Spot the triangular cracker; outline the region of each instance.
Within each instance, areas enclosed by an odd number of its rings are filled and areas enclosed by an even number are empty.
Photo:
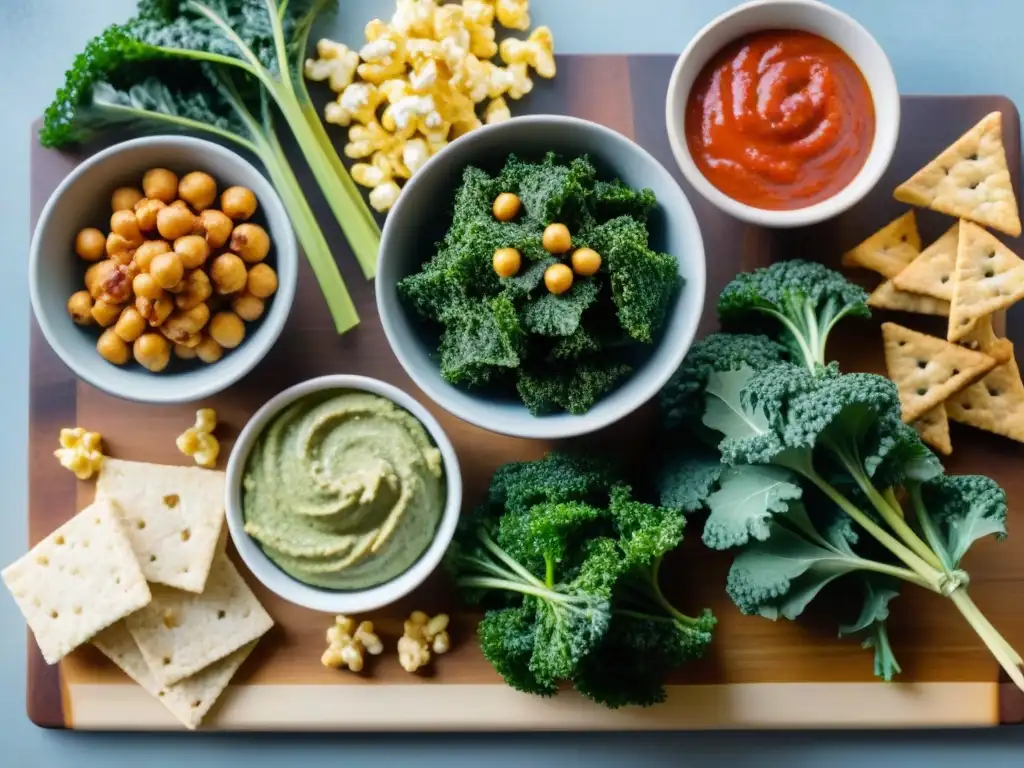
[[[935,337],[920,333],[893,323],[882,323],[886,365],[890,379],[896,384],[902,406],[904,422],[911,423],[947,399],[950,395],[984,375],[996,365],[996,361],[987,355],[964,348]]]
[[[1008,339],[998,337],[995,333],[990,314],[979,319],[972,330],[957,342],[962,346],[988,355],[996,360],[999,365],[1005,363],[1013,357],[1013,345]]]
[[[970,222],[961,221],[947,340],[956,341],[967,335],[973,328],[972,322],[1012,305],[1024,297],[1024,261],[989,232]]]
[[[892,278],[918,256],[921,248],[921,239],[917,228],[915,212],[911,209],[903,215],[886,225],[842,256],[842,265],[846,267],[859,267],[877,272],[887,278]]]
[[[1024,442],[1024,387],[1016,361],[1012,357],[1008,362],[995,368],[978,382],[967,387],[951,396],[947,402],[948,416],[956,421],[1020,442]]]
[[[950,302],[924,295],[898,290],[892,280],[886,280],[875,289],[869,296],[867,304],[873,308],[937,316],[948,317],[950,309]]]
[[[921,294],[948,301],[952,299],[953,285],[959,234],[959,220],[939,238],[925,249],[919,256],[897,275],[893,279],[895,286],[901,290]]]
[[[1014,236],[1021,235],[1021,223],[1003,146],[1001,112],[992,112],[895,190],[894,198],[902,202],[925,207],[946,214],[971,220]]]
[[[952,447],[948,419],[945,405],[941,403],[925,413],[912,424],[924,442],[946,456],[952,454]]]

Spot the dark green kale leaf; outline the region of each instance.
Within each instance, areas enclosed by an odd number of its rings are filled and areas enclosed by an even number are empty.
[[[509,299],[500,296],[493,299],[461,300],[446,307],[443,319],[446,324],[440,343],[440,361],[441,375],[452,384],[482,385],[503,371],[517,369],[521,363],[522,331],[514,305]]]
[[[527,332],[545,336],[568,337],[579,329],[584,311],[596,301],[601,286],[595,279],[583,279],[574,283],[568,292],[560,295],[546,292],[527,303],[522,316],[522,326]]]
[[[657,203],[654,193],[649,189],[634,190],[619,179],[609,181],[597,181],[594,185],[589,201],[593,207],[595,216],[600,220],[610,219],[622,216],[632,216],[644,222]]]
[[[556,369],[552,367],[547,370],[530,372],[521,369],[517,384],[517,390],[523,402],[533,415],[555,412],[560,409],[575,414],[585,413],[602,397],[614,389],[632,370],[627,364],[610,363],[602,365],[595,363],[582,363],[567,369]]]
[[[581,323],[572,334],[557,339],[550,349],[547,358],[548,362],[556,363],[576,360],[587,355],[600,351],[602,347],[601,342]]]
[[[549,152],[541,163],[527,163],[514,156],[510,156],[497,180],[498,192],[516,192],[522,201],[522,216],[542,226],[558,221],[572,227],[579,227],[590,219],[586,206],[588,193],[595,181],[596,171],[587,157],[574,158],[568,165],[560,163],[556,155]]]

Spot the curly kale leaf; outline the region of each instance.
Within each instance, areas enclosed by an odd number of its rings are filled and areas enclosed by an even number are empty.
[[[526,162],[513,155],[509,157],[496,182],[499,192],[515,192],[521,198],[523,215],[542,226],[559,221],[577,230],[591,219],[586,206],[588,194],[595,182],[596,170],[587,157],[578,157],[564,165],[554,153],[548,153],[541,163]]]
[[[590,196],[590,202],[597,217],[602,220],[625,216],[634,217],[644,222],[657,203],[654,193],[649,188],[635,190],[617,179],[612,181],[596,181]]]
[[[603,346],[598,338],[584,326],[580,324],[572,334],[557,339],[548,353],[547,360],[552,363],[557,364],[561,362],[573,361],[600,351]]]
[[[989,535],[1002,539],[1006,534],[1007,501],[1005,491],[990,477],[977,475],[939,477],[921,486],[921,497],[924,501],[924,509],[920,509],[923,525],[937,533],[936,539],[942,553],[948,556],[948,566],[955,569],[974,542]]]
[[[862,648],[874,650],[874,675],[890,682],[901,670],[893,652],[889,639],[886,624],[889,614],[889,602],[900,594],[897,580],[875,574],[863,574],[860,579],[864,595],[864,603],[858,618],[852,623],[839,626],[839,637],[856,636],[862,638]]]
[[[553,367],[546,370],[531,371],[521,370],[517,382],[517,390],[524,404],[534,416],[562,410],[575,414],[585,413],[601,398],[616,388],[632,369],[627,364],[588,362],[565,368]]]
[[[601,285],[594,279],[576,281],[569,291],[560,295],[546,292],[527,303],[522,315],[522,325],[527,332],[546,336],[569,337],[578,330],[584,311],[596,301]]]
[[[552,567],[563,563],[570,549],[574,548],[585,534],[587,525],[605,516],[604,510],[590,504],[578,501],[538,503],[525,512],[514,514],[506,514],[501,517],[496,537],[497,544],[512,557],[536,574],[545,575],[549,562]]]
[[[662,505],[679,510],[685,514],[697,512],[706,508],[708,500],[718,485],[719,479],[725,467],[721,462],[718,453],[699,447],[676,447],[667,457],[658,475],[658,488]]]
[[[478,626],[477,635],[484,656],[509,686],[516,690],[542,696],[553,696],[557,691],[556,682],[550,679],[540,680],[530,668],[532,654],[537,642],[537,632],[536,615],[538,599],[526,596],[521,605],[504,609],[488,611]]]
[[[606,499],[612,488],[621,482],[618,475],[607,460],[563,452],[551,452],[542,459],[531,461],[506,463],[492,475],[488,496],[488,505],[497,513],[505,511],[524,515],[535,505],[543,503],[557,503],[575,501],[601,503]]]
[[[447,324],[442,336],[439,350],[441,374],[446,381],[455,384],[481,385],[491,380],[497,372],[518,368],[521,362],[522,331],[514,305],[506,298],[500,296],[490,300],[462,301],[446,309]]]
[[[668,552],[677,548],[682,541],[686,520],[678,510],[637,501],[632,498],[632,490],[629,486],[621,485],[612,488],[608,509],[619,538],[619,545],[623,552],[628,567],[650,567]]]
[[[793,502],[801,499],[803,491],[790,471],[772,466],[743,465],[728,468],[721,474],[719,489],[710,495],[707,501],[710,513],[705,524],[703,540],[708,547],[714,549],[725,549],[746,545],[750,539],[763,541],[770,535],[773,515],[786,513]]]

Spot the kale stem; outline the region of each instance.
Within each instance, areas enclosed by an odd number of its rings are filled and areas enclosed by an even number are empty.
[[[938,592],[939,590],[930,582],[917,573],[909,569],[863,558],[857,558],[858,567],[862,569],[894,577],[917,585],[923,588]]]
[[[955,591],[949,596],[1010,678],[1020,689],[1024,691],[1024,674],[1021,669],[1022,663],[1021,658],[990,623],[969,597],[965,589],[960,588]]]
[[[883,497],[890,506],[901,518],[905,519],[905,514],[892,486],[888,486],[883,493]]]
[[[246,60],[251,68],[251,72],[269,85],[273,82],[262,63],[251,49],[233,29],[228,22],[207,5],[196,0],[188,0],[186,6],[195,12],[204,16],[216,26],[226,38],[232,42],[239,50],[240,55]]]
[[[280,77],[283,86],[294,92],[289,62],[281,22],[281,18],[275,0],[265,0],[268,15],[271,20],[271,24]]]
[[[456,580],[456,585],[460,587],[483,588],[499,589],[516,592],[540,598],[547,601],[564,605],[571,608],[575,607],[577,600],[573,600],[571,597],[555,591],[522,582],[488,577],[464,577]]]
[[[809,302],[805,302],[803,306],[804,319],[809,340],[808,345],[814,355],[814,363],[824,365],[824,338],[819,333],[817,314],[813,305]],[[813,365],[809,367],[813,372],[815,368]]]
[[[803,357],[805,365],[809,370],[814,371],[816,367],[816,360],[813,352],[808,346],[802,332],[788,317],[774,310],[763,310],[768,314],[776,318],[789,332],[798,346]]]
[[[943,543],[941,538],[924,506],[919,484],[914,483],[907,486],[917,521],[926,539],[933,550],[937,553],[943,564],[943,569],[948,573],[952,571],[955,566]]]
[[[525,581],[533,585],[538,588],[547,589],[546,585],[532,574],[517,561],[509,556],[489,535],[483,528],[478,530],[478,537],[485,547],[514,573]]]
[[[553,587],[554,583],[554,561],[549,557],[545,557],[545,580],[544,578],[545,585],[549,588]]]
[[[492,561],[480,558],[463,556],[461,560],[465,565],[471,566],[492,576],[513,581],[517,580],[517,575],[501,567]]]

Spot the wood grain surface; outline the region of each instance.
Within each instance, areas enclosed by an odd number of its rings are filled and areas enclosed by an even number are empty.
[[[694,529],[664,575],[684,610],[712,607],[720,621],[709,657],[676,672],[667,709],[614,714],[563,694],[556,704],[509,694],[475,645],[473,616],[464,614],[439,575],[414,595],[372,617],[391,650],[401,632],[401,620],[412,609],[453,612],[453,647],[424,677],[403,672],[393,652],[374,660],[364,677],[325,669],[318,663],[330,618],[283,603],[252,584],[278,624],[251,655],[210,721],[210,727],[283,729],[313,727],[404,730],[420,728],[539,728],[539,712],[554,718],[549,727],[603,729],[831,725],[971,725],[1024,721],[1024,699],[1007,685],[996,687],[998,666],[949,602],[920,590],[906,589],[894,605],[890,636],[907,686],[873,683],[871,653],[836,637],[838,623],[855,616],[858,607],[837,590],[831,601],[818,601],[799,623],[740,616],[723,591],[729,556],[704,550]],[[274,394],[298,381],[328,373],[356,373],[384,379],[412,393],[435,414],[454,442],[463,470],[467,506],[480,499],[492,471],[504,462],[539,457],[552,444],[497,436],[460,422],[427,400],[405,375],[389,349],[375,311],[372,284],[366,282],[307,173],[302,179],[361,315],[361,326],[340,338],[334,331],[314,277],[304,263],[293,312],[278,344],[250,375],[226,392],[201,403],[157,408],[123,401],[78,382],[49,349],[33,321],[31,330],[29,469],[30,544],[37,541],[91,500],[92,484],[77,482],[52,456],[60,427],[78,425],[102,432],[109,455],[141,461],[184,463],[173,442],[201,405],[218,410],[223,464],[246,418]],[[906,209],[891,198],[891,189],[989,111],[1000,109],[1015,188],[1019,190],[1019,119],[1011,101],[998,96],[904,97],[900,140],[893,163],[875,192],[850,212],[814,228],[775,232],[741,224],[718,212],[683,183],[670,153],[662,117],[671,56],[562,56],[557,79],[539,84],[517,112],[567,113],[606,124],[648,148],[681,182],[701,222],[708,262],[708,297],[700,333],[714,330],[713,298],[734,274],[782,258],[805,257],[836,265],[840,254]],[[27,706],[31,720],[47,727],[166,728],[173,722],[92,647],[80,649],[55,668],[45,665],[30,637]],[[967,557],[972,597],[1012,645],[1024,650],[1024,617],[1017,598],[1024,586],[1024,531],[1000,543],[983,541]],[[954,425],[951,472],[985,471],[1003,484],[1010,496],[1010,534],[1023,522],[1024,480],[1015,470],[1024,454],[1024,446]],[[629,454],[642,471],[662,448],[653,439],[650,405],[614,427],[579,441],[586,447]],[[878,319],[846,322],[830,347],[846,370],[883,370]],[[50,193],[80,157],[42,150],[32,136],[32,224]],[[926,212],[919,217],[925,242],[938,235],[949,221]],[[451,710],[432,711],[438,686],[451,686]],[[280,702],[305,702],[308,714],[285,713]],[[1024,324],[1021,314],[1011,310],[1008,325],[1011,338]],[[345,711],[353,707],[375,714],[346,720]],[[497,722],[509,711],[522,713],[508,723]],[[796,693],[816,697],[796,707]],[[415,716],[402,718],[397,710],[413,707]],[[902,321],[925,328],[916,317]]]

